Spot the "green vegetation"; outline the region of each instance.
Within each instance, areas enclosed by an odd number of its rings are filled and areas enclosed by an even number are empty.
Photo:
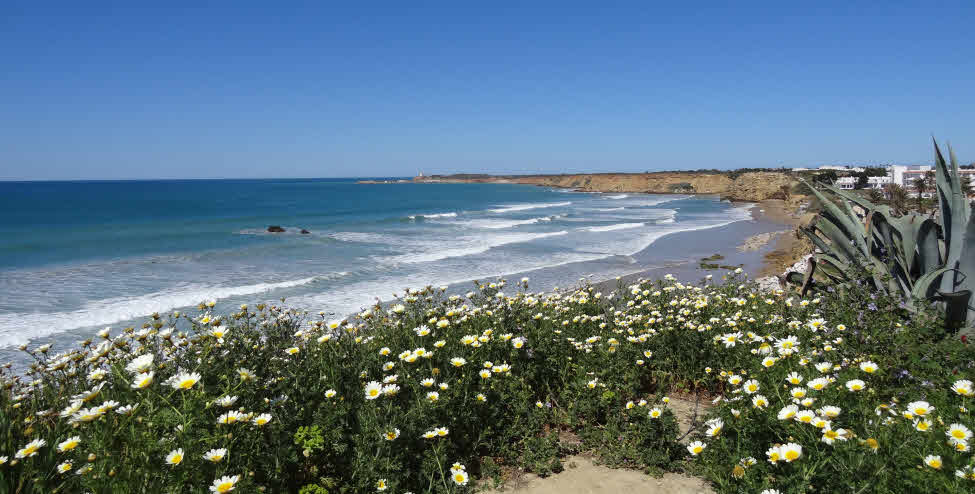
[[[952,151],[949,166],[935,142],[936,182],[939,205],[938,220],[921,213],[898,214],[893,207],[875,204],[858,194],[829,186],[823,186],[832,196],[828,197],[815,187],[809,187],[823,208],[811,226],[802,229],[820,251],[815,256],[821,281],[843,290],[861,290],[864,284],[876,290],[899,297],[911,309],[924,306],[931,300],[938,300],[947,314],[953,329],[975,322],[975,311],[969,311],[971,292],[975,287],[975,278],[967,275],[975,272],[975,218],[971,217],[971,207],[961,187],[957,162]]]
[[[221,318],[213,304],[201,305],[199,313],[157,315],[139,329],[100,333],[98,339],[61,354],[46,346],[27,351],[35,363],[23,376],[3,372],[0,396],[0,484],[5,492],[191,493],[218,492],[465,492],[474,490],[477,479],[501,479],[514,467],[545,474],[558,472],[567,447],[558,434],[571,432],[607,464],[650,471],[683,470],[706,476],[719,492],[963,492],[975,485],[970,440],[975,392],[965,376],[975,365],[973,348],[955,339],[938,340],[931,329],[942,324],[924,307],[908,310],[882,291],[849,290],[803,299],[788,293],[764,294],[732,273],[724,284],[688,285],[675,280],[643,281],[603,294],[590,286],[548,294],[503,294],[504,282],[483,284],[464,296],[448,296],[439,289],[411,290],[391,306],[377,306],[339,322],[277,306],[242,307]],[[714,406],[681,443],[667,396],[674,390],[716,397]]]

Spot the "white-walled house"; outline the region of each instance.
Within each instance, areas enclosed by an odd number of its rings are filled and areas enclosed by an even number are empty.
[[[846,177],[841,177],[836,180],[835,184],[838,188],[846,190],[853,190],[855,187],[857,181],[857,177],[848,176]]]
[[[894,182],[892,178],[889,174],[888,176],[875,176],[867,177],[867,184],[865,188],[870,189],[881,189],[885,186]]]
[[[852,167],[840,166],[828,165],[824,165],[817,168],[807,168],[799,167],[791,169],[794,172],[804,172],[827,171],[829,170],[855,173],[864,172],[866,168],[860,167]]]
[[[898,165],[890,167],[889,175],[894,183],[907,188],[913,188],[913,181],[918,178],[930,177],[933,189],[936,172],[931,165],[914,165],[912,166]],[[975,185],[975,170],[969,169],[960,169],[959,174],[961,179],[968,179],[971,184]]]

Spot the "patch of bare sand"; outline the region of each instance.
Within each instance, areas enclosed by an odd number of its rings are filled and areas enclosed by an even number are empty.
[[[595,464],[591,457],[576,455],[564,459],[565,471],[543,478],[528,474],[510,482],[499,490],[488,490],[489,493],[538,494],[614,494],[624,492],[630,494],[683,494],[714,493],[704,481],[698,478],[680,474],[668,473],[659,478],[655,478],[635,470],[615,469]]]
[[[674,414],[677,420],[680,433],[679,437],[682,443],[689,443],[689,433],[692,428],[703,423],[703,419],[711,405],[711,404],[706,398],[697,399],[693,396],[681,397],[672,397],[667,405]]]
[[[714,494],[712,490],[703,479],[683,474],[667,473],[657,479],[640,471],[624,469],[615,469],[595,464],[592,457],[585,455],[575,455],[563,459],[564,471],[544,478],[528,473],[513,476],[500,488],[483,491],[492,494],[501,493],[524,494],[607,494],[625,492],[629,494],[694,494],[699,493]],[[681,443],[689,442],[688,433],[696,425],[700,425],[711,404],[708,400],[689,397],[671,397],[667,406],[675,414],[680,432]],[[578,439],[573,433],[564,432],[559,435],[561,443],[578,445]]]

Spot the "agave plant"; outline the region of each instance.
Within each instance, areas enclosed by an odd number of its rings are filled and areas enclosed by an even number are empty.
[[[865,283],[877,290],[902,297],[907,307],[914,310],[933,301],[937,302],[957,328],[963,320],[968,327],[975,323],[975,310],[969,310],[969,300],[975,285],[975,220],[961,184],[956,157],[949,146],[949,161],[945,160],[938,145],[934,141],[938,205],[937,217],[915,212],[898,215],[887,206],[876,204],[853,192],[826,185],[822,189],[806,184],[823,205],[823,210],[811,224],[800,229],[816,246],[815,262],[805,276],[792,275],[788,281],[803,284],[803,290],[816,285],[831,284],[842,288]]]

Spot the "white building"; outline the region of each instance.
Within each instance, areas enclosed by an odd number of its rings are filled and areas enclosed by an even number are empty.
[[[857,181],[857,177],[851,177],[842,177],[838,178],[834,185],[841,189],[850,190],[854,189]]]
[[[901,165],[894,165],[889,168],[888,175],[892,178],[892,182],[901,186],[909,186],[914,179],[924,176],[928,174],[933,174],[932,166],[928,165],[913,165],[909,166]]]
[[[862,167],[852,167],[832,165],[824,165],[817,168],[793,168],[792,171],[795,172],[802,172],[825,171],[831,170],[836,171],[856,173],[863,172],[866,170]]]
[[[894,183],[892,178],[889,174],[888,176],[875,176],[867,177],[867,184],[865,188],[870,189],[882,189],[886,185]]]

